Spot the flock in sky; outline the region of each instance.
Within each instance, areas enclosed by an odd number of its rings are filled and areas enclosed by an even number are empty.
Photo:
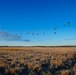
[[[5,39],[12,40],[17,41],[15,40],[26,41],[30,41],[28,40],[22,40],[22,36],[25,35],[33,35],[31,36],[35,35],[40,36],[38,35],[43,35],[47,34],[47,33],[43,31],[44,32],[39,32],[40,29],[36,28],[33,32],[27,32],[24,30],[21,31],[23,32],[12,34],[10,34],[10,32],[5,31],[7,32],[3,31],[0,31],[0,37],[4,38]],[[53,29],[54,32],[53,33],[55,36],[57,33],[58,28],[59,30],[59,26],[55,26]],[[68,26],[69,28],[71,26],[70,22],[65,22],[67,23],[63,24],[64,27]],[[44,28],[47,30],[50,30],[49,26],[48,28]],[[76,29],[76,26],[73,27]],[[38,32],[35,32],[36,29]]]
[[[27,35],[41,35],[38,33],[35,34],[34,32],[32,33],[31,33],[23,31],[23,33],[25,33]],[[57,26],[53,28],[54,32],[54,34],[57,34],[56,30],[57,30],[59,26]],[[67,23],[63,24],[63,26],[71,26],[70,22],[65,22]],[[43,32],[40,34],[44,35],[47,33]],[[50,28],[46,28],[46,30],[50,30]],[[73,27],[76,28],[76,26]],[[20,35],[22,35],[21,33]],[[37,29],[37,28],[36,27],[36,29]]]

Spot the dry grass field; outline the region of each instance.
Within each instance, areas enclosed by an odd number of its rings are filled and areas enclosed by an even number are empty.
[[[0,75],[76,75],[76,47],[0,47]]]

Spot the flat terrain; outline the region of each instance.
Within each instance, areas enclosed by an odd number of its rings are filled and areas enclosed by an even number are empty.
[[[0,75],[76,75],[76,47],[0,47]]]

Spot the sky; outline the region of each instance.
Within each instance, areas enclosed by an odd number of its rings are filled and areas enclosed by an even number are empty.
[[[0,46],[53,46],[70,45],[76,45],[76,0],[0,0]]]

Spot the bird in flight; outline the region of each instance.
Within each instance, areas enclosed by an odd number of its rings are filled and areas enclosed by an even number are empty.
[[[70,22],[67,22],[68,26],[70,26]]]
[[[34,35],[34,33],[31,34]]]
[[[37,35],[39,35],[38,33]]]
[[[46,33],[41,33],[44,34]]]
[[[53,30],[55,30],[59,27],[57,26],[53,28],[55,29]]]
[[[56,32],[53,33],[56,34]]]
[[[56,30],[58,28],[56,27],[53,29]]]

